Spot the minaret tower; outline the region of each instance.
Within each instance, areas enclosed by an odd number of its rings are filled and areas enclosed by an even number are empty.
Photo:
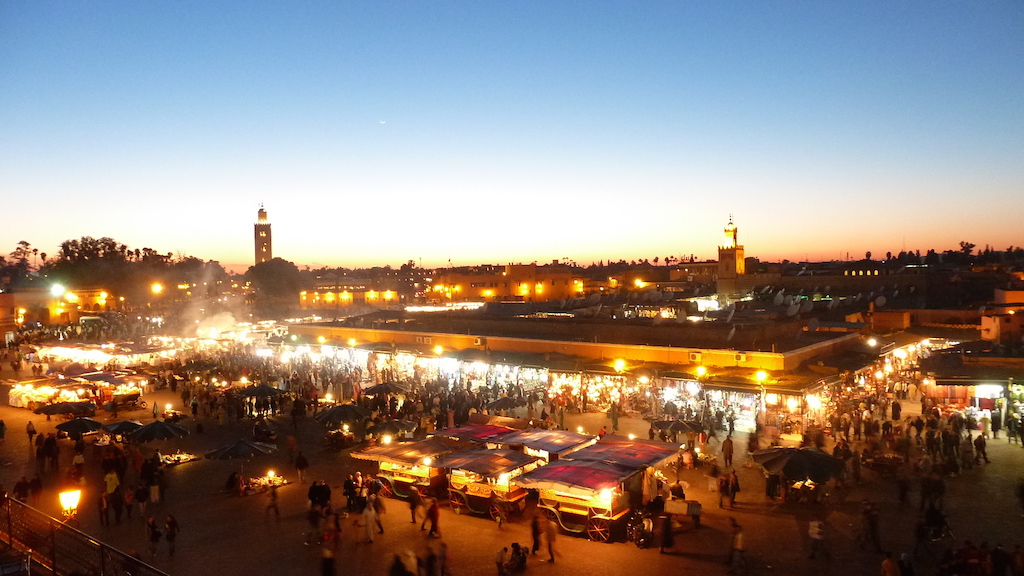
[[[255,264],[266,262],[272,259],[272,248],[271,225],[268,220],[266,211],[261,203],[258,213],[258,218],[257,222],[254,226],[255,244]]]
[[[740,275],[745,274],[744,246],[738,244],[737,237],[737,228],[733,222],[732,215],[730,215],[729,221],[724,230],[724,242],[719,248],[718,276],[719,280],[734,280]]]

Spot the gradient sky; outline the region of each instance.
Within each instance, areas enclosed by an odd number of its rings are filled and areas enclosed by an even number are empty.
[[[769,259],[828,259],[906,249],[955,249],[961,239],[998,248],[1024,244],[1024,1],[552,2],[512,1],[419,2],[0,1],[0,252],[10,252],[21,239],[52,255],[65,238],[110,236],[130,247],[189,254],[243,269],[252,262],[252,225],[262,202],[273,224],[274,254],[302,265],[361,266],[420,261],[426,266],[540,261],[567,258],[581,262],[687,254],[714,259],[722,228],[732,212],[748,255]]]

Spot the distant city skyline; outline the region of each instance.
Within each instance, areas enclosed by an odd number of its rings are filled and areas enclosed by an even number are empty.
[[[999,250],[1024,243],[1019,221],[1024,201],[1024,4],[1008,0],[985,3],[714,3],[518,2],[252,4],[240,1],[118,5],[97,2],[0,3],[0,194],[4,205],[0,249],[6,255],[23,239],[52,257],[63,240],[107,236],[132,247],[188,254],[243,272],[253,261],[252,229],[260,203],[266,206],[274,235],[273,255],[313,268],[423,263],[424,267],[561,260],[580,263],[674,256],[713,260],[731,212],[747,255],[771,261],[855,259],[905,250],[957,250],[961,240]]]

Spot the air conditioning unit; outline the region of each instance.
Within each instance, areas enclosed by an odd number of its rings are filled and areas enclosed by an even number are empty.
[[[486,339],[481,337],[478,337],[474,338],[474,345],[477,346],[482,346],[486,345]]]
[[[423,343],[427,345],[428,345],[432,344],[432,338],[430,337],[423,337]]]
[[[702,361],[702,354],[698,352],[690,352],[689,355],[689,359],[691,363],[701,363]]]
[[[416,343],[418,344],[422,344],[423,342],[423,337],[419,336],[417,336],[416,339]]]
[[[744,353],[737,353],[735,356],[735,361],[738,362],[746,362],[747,360],[747,355]]]

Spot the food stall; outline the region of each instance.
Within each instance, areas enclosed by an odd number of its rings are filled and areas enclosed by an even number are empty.
[[[478,514],[489,514],[492,519],[506,518],[510,513],[521,513],[525,508],[527,491],[511,482],[514,478],[535,468],[542,463],[541,458],[514,451],[500,450],[474,450],[455,453],[442,458],[442,464],[448,471],[449,488],[449,501],[454,512],[460,514],[466,511]]]
[[[442,456],[458,451],[459,447],[452,442],[438,438],[429,438],[415,441],[383,443],[352,452],[351,456],[356,459],[375,461],[379,463],[379,472],[376,477],[384,484],[381,492],[384,496],[406,498],[414,489],[422,495],[445,493],[446,478],[438,459]]]
[[[505,426],[490,424],[465,424],[463,425],[435,431],[431,435],[435,437],[446,438],[455,441],[473,444],[486,444],[492,448],[498,445],[495,443],[503,436],[513,431],[513,429]]]
[[[537,468],[514,479],[514,484],[522,488],[534,489],[539,492],[538,509],[549,519],[556,522],[565,530],[572,533],[585,533],[592,541],[605,542],[611,538],[613,525],[629,513],[631,493],[642,493],[642,472],[627,465],[602,461],[574,460],[561,460]]]
[[[491,439],[487,442],[508,449],[520,451],[532,456],[537,456],[548,462],[556,461],[597,442],[597,436],[593,436],[561,430],[532,429],[514,430]]]

